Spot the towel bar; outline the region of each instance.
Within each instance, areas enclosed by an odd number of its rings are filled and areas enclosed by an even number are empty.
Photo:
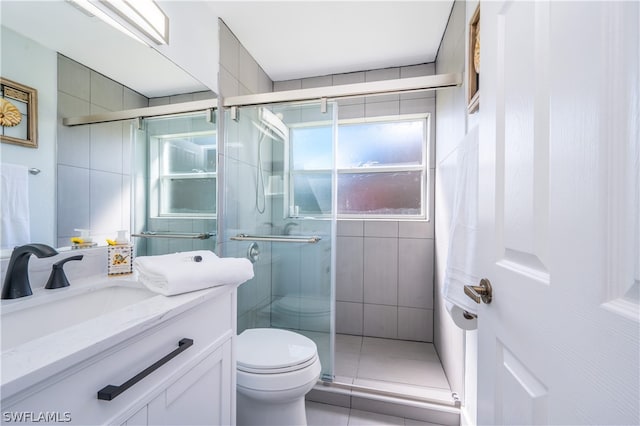
[[[199,239],[203,240],[208,239],[215,236],[215,233],[210,232],[208,233],[159,233],[151,231],[143,231],[142,233],[136,234],[132,234],[133,237],[148,238],[166,238],[189,239]]]
[[[320,241],[322,237],[316,236],[292,236],[270,235],[255,235],[239,234],[229,239],[236,241],[257,241],[276,242],[299,243],[316,243]]]

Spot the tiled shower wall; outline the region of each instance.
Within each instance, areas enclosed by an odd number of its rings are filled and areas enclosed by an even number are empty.
[[[90,229],[95,231],[96,240],[103,241],[105,237],[113,238],[115,231],[130,228],[131,134],[129,122],[118,122],[68,127],[62,125],[62,118],[73,117],[148,106],[148,98],[62,55],[58,55],[58,120],[57,144],[57,246],[70,246],[69,237],[78,235],[74,228]]]
[[[430,113],[428,187],[429,221],[382,221],[366,220],[360,221],[342,220],[338,222],[337,242],[336,299],[336,331],[340,333],[431,342],[433,338],[434,199],[433,195],[435,166],[435,91],[406,94],[397,94],[348,99],[338,102],[338,119],[350,119],[405,114]],[[420,64],[411,66],[381,69],[292,80],[274,82],[274,91],[289,90],[422,76],[434,74],[434,64]]]
[[[336,311],[336,328],[338,333],[430,342],[433,337],[433,237],[432,228],[428,222],[366,221],[339,221],[337,241]]]

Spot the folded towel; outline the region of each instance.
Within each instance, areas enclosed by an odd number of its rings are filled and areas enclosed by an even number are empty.
[[[464,285],[477,285],[480,279],[477,275],[476,250],[477,230],[478,188],[478,163],[479,159],[478,142],[478,129],[476,125],[466,136],[458,148],[456,186],[450,227],[449,244],[444,280],[444,288],[443,293],[445,300],[458,306],[471,313],[477,314],[478,305],[464,293]]]
[[[30,224],[28,168],[26,166],[3,163],[0,168],[1,172],[0,195],[1,203],[1,230],[0,235],[1,237],[0,248],[11,248],[29,243],[31,239],[30,234]]]
[[[139,280],[152,291],[168,296],[199,290],[211,287],[231,284],[238,285],[254,277],[253,264],[246,258],[220,258],[210,251],[202,250],[155,256],[142,256],[135,259],[133,264],[139,275]]]

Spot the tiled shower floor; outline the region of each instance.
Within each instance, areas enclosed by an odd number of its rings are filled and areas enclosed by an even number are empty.
[[[423,398],[427,396],[439,395],[446,400],[451,398],[451,389],[433,344],[427,343],[336,334],[334,375],[336,382],[361,386],[385,392],[390,392],[417,398]]]

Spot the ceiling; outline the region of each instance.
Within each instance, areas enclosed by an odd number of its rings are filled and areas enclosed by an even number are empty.
[[[216,1],[206,0],[208,5],[227,25],[273,81],[405,65],[434,62],[453,2],[452,0],[378,1]],[[65,1],[17,1],[1,0],[0,5],[3,25],[108,76],[149,97],[154,97],[205,90],[204,86],[183,70],[154,50],[131,40],[95,18],[89,18]],[[181,7],[188,8],[190,3],[185,1]]]
[[[208,1],[209,5],[234,33],[239,40],[274,81],[405,65],[434,62],[453,4],[452,0],[395,1]]]

